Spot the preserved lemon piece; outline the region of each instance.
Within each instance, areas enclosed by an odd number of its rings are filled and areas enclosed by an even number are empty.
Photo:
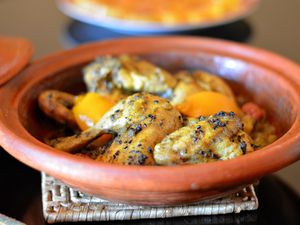
[[[76,99],[74,107],[72,109],[75,119],[77,123],[81,130],[85,130],[90,127],[94,126],[103,115],[114,105],[111,101],[107,100],[107,98],[96,93],[87,93],[87,94],[80,96]]]
[[[222,94],[216,92],[204,91],[190,96],[182,103],[177,105],[176,108],[184,115],[190,117],[209,116],[217,113],[221,111],[229,112],[233,112],[239,115],[240,111],[240,110],[235,101],[228,97]]]

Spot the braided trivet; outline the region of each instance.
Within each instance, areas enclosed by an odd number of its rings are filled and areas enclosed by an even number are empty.
[[[203,215],[212,215],[232,213],[238,213],[244,210],[254,210],[258,208],[258,201],[252,185],[245,188],[239,192],[219,199],[202,201],[198,203],[187,205],[168,207],[155,207],[135,206],[110,202],[99,198],[88,195],[69,187],[52,177],[42,173],[42,193],[44,217],[48,223],[79,221],[99,221],[149,219],[173,217]]]

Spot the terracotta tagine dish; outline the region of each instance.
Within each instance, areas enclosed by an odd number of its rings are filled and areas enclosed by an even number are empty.
[[[300,158],[300,67],[284,57],[259,49],[226,41],[206,38],[172,37],[153,37],[149,38],[129,38],[88,44],[66,51],[53,54],[28,64],[32,53],[30,44],[22,39],[0,38],[0,100],[1,104],[0,113],[0,144],[6,151],[17,159],[33,168],[44,172],[84,192],[95,195],[108,200],[132,204],[158,206],[190,203],[231,193],[258,180],[263,176],[269,174],[289,165]],[[219,161],[199,164],[172,166],[143,166],[110,164],[81,157],[52,148],[43,142],[46,135],[55,129],[53,122],[42,113],[38,106],[38,97],[41,92],[48,89],[54,89],[76,94],[86,90],[82,78],[82,68],[98,56],[126,54],[139,56],[170,71],[201,69],[218,75],[226,80],[235,92],[242,93],[258,104],[264,107],[278,134],[278,138],[275,142],[249,154],[225,161]]]

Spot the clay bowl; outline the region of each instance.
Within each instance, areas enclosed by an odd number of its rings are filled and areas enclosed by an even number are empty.
[[[109,200],[133,204],[158,206],[163,205],[172,205],[195,202],[204,199],[211,198],[232,192],[298,160],[300,155],[300,67],[284,58],[266,51],[245,46],[225,41],[200,38],[174,37],[155,37],[153,38],[135,38],[115,40],[84,45],[74,49],[57,53],[34,62],[21,73],[1,88],[0,93],[0,143],[10,154],[26,164],[38,170],[43,171],[84,192],[96,195]],[[281,137],[272,144],[253,153],[230,160],[196,165],[174,166],[127,166],[102,163],[83,158],[56,150],[48,146],[41,141],[47,133],[54,129],[53,123],[40,112],[37,105],[37,97],[41,91],[51,88],[77,93],[84,90],[81,72],[82,67],[99,55],[124,53],[139,55],[171,71],[183,69],[202,69],[215,73],[228,80],[236,92],[242,92],[257,103],[265,108],[270,118],[276,127]]]

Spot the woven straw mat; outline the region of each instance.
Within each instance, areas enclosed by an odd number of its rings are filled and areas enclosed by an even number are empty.
[[[84,221],[101,221],[124,220],[149,219],[187,216],[204,215],[212,215],[234,213],[238,213],[244,210],[254,210],[258,208],[258,201],[253,186],[251,185],[237,193],[225,197],[212,200],[207,200],[192,204],[169,207],[157,207],[135,206],[110,202],[81,192],[69,187],[52,177],[42,173],[42,196],[44,217],[48,223]]]

